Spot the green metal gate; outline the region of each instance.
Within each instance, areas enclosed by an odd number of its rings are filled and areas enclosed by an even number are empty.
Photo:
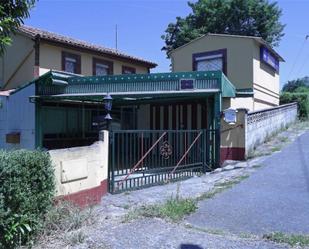
[[[116,193],[129,190],[138,189],[144,187],[161,184],[202,174],[207,171],[209,171],[218,165],[219,134],[218,130],[122,130],[120,131],[114,131],[110,133],[110,146],[109,181],[109,189],[111,193]]]

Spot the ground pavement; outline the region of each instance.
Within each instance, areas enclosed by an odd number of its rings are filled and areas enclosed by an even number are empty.
[[[261,163],[262,167],[248,178],[236,186],[210,200],[200,202],[198,211],[186,219],[188,223],[198,227],[226,230],[235,233],[249,232],[256,234],[263,234],[275,231],[286,233],[302,233],[309,234],[309,131],[298,138],[291,144],[286,147],[280,152],[274,154]]]

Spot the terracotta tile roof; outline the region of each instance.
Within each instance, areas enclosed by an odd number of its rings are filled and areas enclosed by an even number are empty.
[[[128,55],[117,50],[97,45],[84,41],[76,39],[66,36],[47,31],[40,29],[24,25],[23,25],[19,27],[18,31],[31,37],[34,38],[38,35],[41,39],[60,43],[78,48],[86,49],[94,51],[94,52],[106,54],[120,57],[134,61],[138,63],[144,64],[148,67],[153,68],[157,66],[157,64],[153,62],[142,59],[134,56]]]

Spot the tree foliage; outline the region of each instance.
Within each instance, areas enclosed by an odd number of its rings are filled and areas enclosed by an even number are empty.
[[[257,36],[261,37],[273,46],[277,46],[284,34],[283,31],[285,26],[279,20],[282,14],[281,10],[278,6],[276,2],[270,2],[267,0],[198,0],[196,3],[188,2],[189,7],[193,10],[186,18],[177,17],[175,23],[170,23],[162,36],[165,41],[165,45],[162,49],[168,54],[172,50],[186,43],[207,33],[230,34],[236,35]]]
[[[282,91],[287,92],[302,92],[306,91],[309,92],[309,77],[305,77],[301,78],[289,81],[283,86]]]
[[[0,11],[0,55],[2,55],[5,49],[5,46],[11,44],[12,41],[10,37],[11,33],[15,33],[14,32],[22,23],[23,25],[23,19],[29,17],[29,10],[34,6],[35,0],[1,0]]]

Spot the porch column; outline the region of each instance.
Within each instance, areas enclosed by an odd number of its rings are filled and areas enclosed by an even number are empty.
[[[214,97],[214,129],[216,133],[215,134],[215,144],[214,142],[215,150],[215,167],[219,167],[220,165],[220,152],[221,142],[220,144],[221,139],[220,136],[221,136],[220,132],[221,114],[222,104],[222,100],[221,93],[216,93]]]

